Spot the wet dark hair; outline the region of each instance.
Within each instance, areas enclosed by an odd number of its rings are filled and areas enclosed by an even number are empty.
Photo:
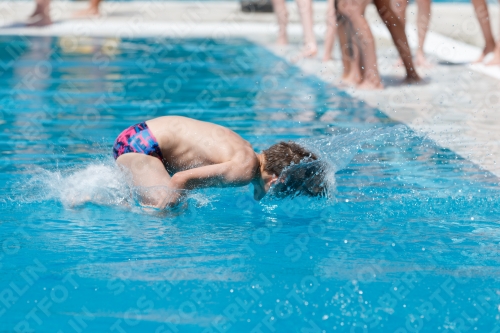
[[[282,198],[288,196],[294,197],[298,195],[317,196],[326,196],[326,186],[324,177],[326,165],[318,159],[316,155],[297,144],[291,141],[286,142],[280,142],[263,151],[265,161],[264,170],[270,173],[276,174],[279,178],[278,182],[274,185],[271,195]]]
[[[285,142],[283,141],[273,145],[262,152],[265,160],[264,170],[277,176],[280,176],[283,170],[293,164],[298,164],[304,161],[310,161],[319,159],[314,154],[301,146],[291,141]]]
[[[295,197],[301,195],[313,197],[327,197],[328,195],[327,184],[325,178],[327,165],[319,160],[314,160],[314,161],[293,165],[285,169],[274,186],[271,194],[279,198],[290,197]]]

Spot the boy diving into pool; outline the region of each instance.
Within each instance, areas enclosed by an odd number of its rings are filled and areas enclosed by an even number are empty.
[[[117,138],[113,147],[114,157],[118,165],[130,173],[132,184],[139,189],[139,197],[141,204],[161,209],[176,205],[181,199],[183,190],[187,190],[211,187],[228,187],[243,186],[252,183],[254,187],[254,200],[262,199],[279,177],[282,171],[292,164],[299,164],[300,162],[317,160],[316,156],[299,145],[290,141],[276,144],[259,154],[254,151],[250,143],[229,129],[215,124],[178,116],[164,116],[131,126],[123,131]],[[170,190],[166,193],[165,186]]]

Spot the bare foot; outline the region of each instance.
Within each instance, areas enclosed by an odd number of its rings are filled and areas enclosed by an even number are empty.
[[[322,62],[327,62],[335,60],[333,58],[330,54],[324,54],[323,59],[322,57]]]
[[[496,65],[500,65],[500,44],[499,42],[496,46],[493,57],[486,65],[489,66]]]
[[[75,12],[72,16],[75,18],[81,18],[88,17],[97,16],[99,15],[99,11],[98,8],[90,7],[89,8]]]
[[[314,43],[315,44],[310,43],[312,44],[306,44],[302,49],[302,56],[305,57],[311,58],[317,55],[317,53],[318,49],[316,44]]]
[[[69,198],[69,202],[67,204],[68,207],[71,208],[76,208],[76,207],[84,205],[84,204],[92,201],[92,197],[90,195],[86,195],[83,197],[75,197]]]
[[[494,45],[487,45],[483,50],[483,51],[479,58],[475,61],[472,63],[481,63],[483,62],[485,57],[490,53],[494,51],[495,47]]]
[[[306,45],[308,44],[304,45],[300,53],[292,58],[291,62],[295,63],[305,58],[312,58],[316,56],[317,54],[317,45],[315,44]]]
[[[357,89],[364,90],[380,90],[384,89],[384,88],[383,84],[379,81],[378,82],[364,79],[365,80],[356,86]]]
[[[278,36],[277,43],[279,45],[286,45],[288,44],[288,40],[286,35],[287,34]]]
[[[39,15],[36,17],[34,17],[34,20],[26,24],[27,26],[40,27],[45,26],[53,24],[52,23],[50,16],[46,15]]]
[[[411,85],[413,84],[417,84],[423,81],[422,80],[418,75],[419,74],[413,73],[415,74],[411,76],[408,76],[403,80],[403,84]]]
[[[43,11],[42,7],[37,5],[34,12],[30,15],[30,18],[32,18],[38,15],[40,15],[44,12]]]
[[[415,64],[416,66],[424,68],[431,68],[434,66],[431,62],[430,63],[422,52],[418,52],[416,53]]]
[[[361,80],[361,75],[359,71],[351,70],[349,73],[345,74],[342,76],[341,85],[346,86],[354,86],[360,84],[362,79]]]

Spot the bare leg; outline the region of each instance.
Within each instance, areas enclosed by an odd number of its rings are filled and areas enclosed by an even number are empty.
[[[341,56],[343,64],[344,75],[349,72],[350,68],[350,60],[352,51],[350,51],[352,44],[350,40],[350,36],[348,34],[347,19],[343,17],[339,17],[339,26],[338,28],[339,40],[341,51]]]
[[[482,62],[487,54],[495,50],[495,43],[491,29],[488,10],[487,5],[485,0],[472,0],[472,3],[482,30],[485,41],[485,46],[481,55],[475,62],[478,63]]]
[[[335,7],[335,0],[327,0],[327,9],[326,24],[327,26],[325,36],[323,61],[325,62],[333,59],[332,54],[333,47],[335,42],[335,37],[337,30],[337,23]]]
[[[350,38],[348,34],[347,19],[343,17],[339,17],[339,26],[338,28],[339,40],[341,51],[341,57],[343,65],[343,71],[342,80],[344,80],[348,75],[350,71],[351,60],[352,56],[352,44]]]
[[[416,55],[416,65],[429,68],[433,66],[427,61],[423,48],[424,43],[428,29],[428,27],[430,20],[431,4],[431,0],[417,0],[418,12],[417,17],[418,39],[419,43]],[[391,8],[396,14],[402,25],[404,30],[406,24],[406,11],[408,3],[408,0],[391,0]],[[402,58],[398,65],[403,65]]]
[[[496,44],[496,46],[494,50],[494,55],[493,59],[488,62],[487,65],[500,65],[500,40],[498,40]],[[499,1],[500,3],[500,0]]]
[[[410,83],[417,82],[421,80],[416,72],[414,67],[411,53],[404,28],[394,12],[393,11],[390,6],[389,0],[374,0],[374,4],[376,5],[378,12],[380,16],[388,28],[391,34],[391,36],[405,67],[407,73],[406,82]]]
[[[408,0],[391,0],[390,3],[392,10],[396,13],[397,17],[399,20],[401,25],[402,25],[404,29],[406,25],[406,11],[408,3]],[[403,62],[401,58],[400,58],[396,61],[395,65],[396,67],[403,66]]]
[[[88,8],[77,12],[72,15],[75,17],[83,17],[94,16],[99,15],[99,5],[101,1],[102,0],[90,0],[89,6]]]
[[[339,20],[339,39],[341,46],[341,52],[342,56],[343,68],[342,83],[349,85],[356,85],[360,83],[362,79],[362,75],[360,66],[360,62],[359,51],[357,46],[353,41],[353,32],[352,27],[348,19],[342,16]]]
[[[360,50],[357,44],[354,40],[354,36],[350,36],[353,43],[352,48],[352,55],[350,59],[350,66],[349,64],[350,69],[348,75],[345,77],[344,82],[354,85],[360,85],[363,80],[363,73],[361,69],[361,61]],[[352,34],[352,29],[351,32]]]
[[[352,24],[354,31],[356,32],[355,37],[362,61],[363,65],[363,80],[358,87],[362,89],[382,89],[383,87],[378,71],[375,46],[375,42],[369,26],[364,16],[365,9],[369,2],[367,1],[339,0],[339,4],[338,8],[340,12],[348,18]]]
[[[316,40],[313,29],[313,21],[312,0],[296,0],[298,8],[304,33],[304,46],[302,52],[302,56],[309,57],[315,56],[317,53],[317,45]]]
[[[169,190],[168,187],[170,183],[170,177],[164,166],[160,160],[154,157],[138,153],[127,153],[122,155],[116,160],[117,164],[131,173],[132,177],[132,182],[134,186],[139,187],[138,195],[142,205],[162,209],[168,206],[172,206],[176,204],[179,198],[179,193]]]
[[[280,45],[284,45],[288,44],[287,31],[288,16],[288,12],[286,6],[285,0],[272,0],[273,7],[277,17],[279,29],[277,43]]]
[[[392,9],[397,16],[404,28],[406,24],[406,11],[408,3],[408,0],[391,0],[390,3]]]
[[[419,44],[417,49],[415,62],[417,66],[425,67],[428,68],[433,66],[426,58],[424,51],[424,44],[430,21],[431,9],[431,0],[416,0],[418,8],[417,26],[418,32],[418,42]]]
[[[498,42],[497,43],[494,52],[494,56],[486,65],[490,66],[491,65],[500,65],[500,41]]]
[[[36,0],[36,8],[34,12],[31,16],[34,20],[30,23],[29,22],[28,26],[44,26],[52,24],[52,22],[50,16],[50,0]]]

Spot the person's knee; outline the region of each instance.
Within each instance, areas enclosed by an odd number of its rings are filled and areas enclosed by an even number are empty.
[[[339,4],[338,12],[350,21],[352,22],[357,20],[361,18],[361,14],[359,12],[359,8],[353,5],[348,3],[344,3],[341,7]]]
[[[152,202],[155,208],[160,209],[160,210],[172,208],[177,206],[180,202],[182,198],[182,196],[180,192],[174,191],[161,191],[161,193],[157,193],[153,199]]]
[[[165,197],[159,197],[161,196],[153,198],[153,199],[151,203],[153,207],[157,209],[162,210],[166,208],[168,204],[168,199]]]
[[[143,206],[156,209],[164,209],[166,205],[167,199],[165,193],[157,188],[151,187],[153,188],[141,188],[138,193],[139,197],[140,204]]]
[[[285,9],[283,10],[279,10],[281,11],[276,12],[276,15],[282,19],[283,20],[287,21],[289,17],[288,11]]]

